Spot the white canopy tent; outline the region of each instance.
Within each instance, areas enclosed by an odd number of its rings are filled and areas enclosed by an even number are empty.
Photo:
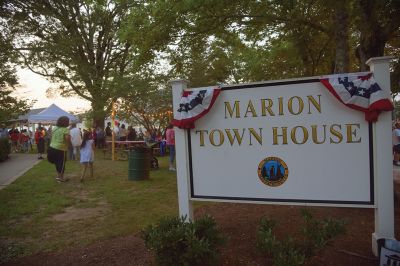
[[[28,122],[31,123],[55,124],[56,124],[58,118],[62,116],[66,116],[70,119],[70,123],[78,123],[79,119],[75,116],[65,111],[56,105],[52,104],[47,108],[37,114],[30,115],[28,118]]]

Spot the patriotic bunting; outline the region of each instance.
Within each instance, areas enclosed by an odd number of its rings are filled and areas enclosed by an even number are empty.
[[[187,129],[194,128],[194,122],[209,112],[221,90],[220,87],[206,87],[204,88],[200,88],[193,90],[185,90],[182,95],[180,105],[179,103],[179,108],[175,114],[172,123],[174,126]]]
[[[369,122],[376,122],[381,111],[392,111],[394,108],[389,92],[381,89],[374,79],[373,73],[362,73],[338,74],[320,77],[320,82],[342,103],[351,108],[365,113],[365,119]],[[177,127],[187,129],[195,128],[194,122],[209,112],[215,101],[221,91],[221,87],[206,87],[192,90],[185,90],[182,95],[178,110],[176,110],[172,124]]]
[[[391,102],[389,92],[381,89],[374,79],[372,73],[352,73],[350,74],[340,74],[325,76],[320,79],[320,81],[337,99],[350,108],[361,111],[365,113],[365,119],[369,122],[373,122],[377,121],[378,116],[381,111],[392,111],[394,107],[392,101]]]

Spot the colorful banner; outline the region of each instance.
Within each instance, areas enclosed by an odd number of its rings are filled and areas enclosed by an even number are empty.
[[[392,101],[391,102],[389,92],[382,90],[374,79],[372,73],[352,73],[350,74],[340,74],[325,76],[320,79],[321,83],[340,101],[347,106],[365,113],[365,119],[369,122],[373,122],[377,121],[380,111],[392,111],[394,107]]]
[[[190,129],[195,127],[194,122],[198,119],[202,117],[209,112],[221,91],[220,87],[209,87],[207,88],[201,88],[193,90],[185,90],[182,95],[178,111],[178,116],[174,117],[172,124],[177,127],[182,128]]]

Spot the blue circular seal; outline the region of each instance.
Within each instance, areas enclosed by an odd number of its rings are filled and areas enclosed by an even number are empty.
[[[281,159],[277,157],[267,157],[259,163],[258,168],[258,175],[261,181],[265,184],[272,187],[276,187],[281,185],[287,180],[289,172],[286,163]]]

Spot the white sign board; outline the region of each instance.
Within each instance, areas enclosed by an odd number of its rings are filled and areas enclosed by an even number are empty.
[[[349,108],[341,103],[315,78],[223,87],[211,111],[196,122],[196,128],[188,131],[188,151],[191,200],[212,200],[254,202],[280,202],[316,205],[353,205],[365,207],[374,207],[373,153],[372,146],[372,127],[364,118],[364,114]]]

